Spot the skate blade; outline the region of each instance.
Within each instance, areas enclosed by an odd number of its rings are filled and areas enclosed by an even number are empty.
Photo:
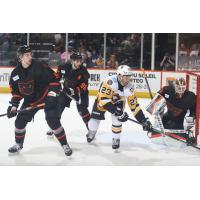
[[[114,153],[120,153],[119,147],[118,149],[113,149],[114,151]]]
[[[14,153],[8,152],[8,156],[15,156],[19,155],[21,150],[19,151]]]
[[[47,139],[51,139],[50,140],[54,139],[54,135],[47,135]]]

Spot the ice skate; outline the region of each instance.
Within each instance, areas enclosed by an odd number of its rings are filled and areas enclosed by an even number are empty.
[[[66,156],[70,156],[72,154],[72,150],[68,144],[64,145],[62,145],[62,146],[64,150],[64,152]]]
[[[89,131],[86,136],[88,144],[89,143],[90,143],[94,140],[96,133],[96,131]]]
[[[50,137],[53,137],[54,133],[52,129],[48,130],[50,131],[47,131],[46,135]]]
[[[16,143],[16,144],[8,149],[8,152],[12,154],[17,153],[19,153],[23,147],[23,144]]]
[[[120,139],[117,139],[113,138],[112,145],[112,149],[119,149],[120,145]]]

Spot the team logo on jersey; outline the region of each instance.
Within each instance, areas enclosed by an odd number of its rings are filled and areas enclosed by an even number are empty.
[[[13,77],[13,80],[16,81],[19,79],[19,76],[17,75]]]
[[[22,95],[29,95],[33,94],[34,90],[34,82],[35,81],[31,80],[27,82],[19,82],[18,85],[19,90]]]
[[[113,81],[112,80],[108,80],[107,83],[108,85],[112,85],[113,83]]]
[[[164,97],[169,98],[169,95],[167,94],[164,95],[166,96]]]

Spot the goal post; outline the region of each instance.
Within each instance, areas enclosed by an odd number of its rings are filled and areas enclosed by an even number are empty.
[[[195,124],[194,133],[196,145],[199,145],[200,147],[200,73],[190,72],[186,72],[186,76],[187,90],[192,91],[196,96],[196,109]]]

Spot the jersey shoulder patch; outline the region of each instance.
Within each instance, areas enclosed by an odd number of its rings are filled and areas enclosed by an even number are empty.
[[[113,82],[110,78],[108,81],[107,79],[107,84],[110,85],[114,84],[113,83]]]
[[[16,81],[19,80],[19,76],[17,75],[16,75],[12,78],[14,80],[12,81]]]

